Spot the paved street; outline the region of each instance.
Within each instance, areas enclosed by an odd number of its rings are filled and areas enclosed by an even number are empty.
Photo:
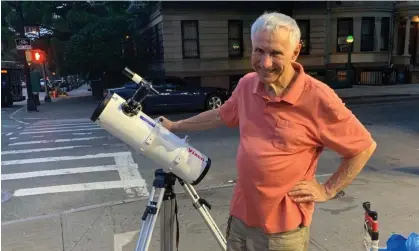
[[[153,180],[154,170],[159,167],[139,154],[135,153],[119,140],[111,136],[104,130],[90,121],[89,117],[97,105],[87,97],[76,103],[70,100],[63,100],[59,107],[67,107],[63,114],[52,104],[44,104],[52,106],[44,112],[16,115],[21,123],[6,118],[12,110],[4,109],[2,120],[2,191],[6,191],[14,196],[2,205],[2,213],[3,221],[18,219],[108,202],[147,196]],[[419,158],[418,134],[419,130],[418,100],[394,103],[355,105],[350,108],[372,132],[379,145],[378,149],[366,170],[383,172],[394,171],[402,173],[417,173]],[[211,170],[198,188],[222,186],[234,182],[235,176],[235,155],[238,142],[238,131],[233,129],[222,128],[210,131],[189,133],[191,144],[211,158],[213,162]],[[319,177],[330,175],[338,165],[340,159],[333,153],[327,150],[320,160],[318,173]],[[189,116],[192,114],[174,114],[166,116],[173,119]]]

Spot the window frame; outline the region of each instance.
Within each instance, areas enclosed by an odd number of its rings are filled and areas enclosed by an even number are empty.
[[[302,46],[300,53],[302,55],[310,55],[311,46],[310,35],[310,20],[306,19],[298,19],[296,21],[299,27],[303,25],[307,25],[306,30],[307,32],[308,33],[303,35],[302,32],[301,35],[300,44],[303,39],[305,39],[302,37],[305,37],[306,42],[306,46],[304,51]],[[300,27],[300,32],[301,32],[301,28]]]
[[[361,22],[361,42],[360,51],[363,52],[370,52],[374,51],[377,37],[376,39],[375,30],[375,17],[362,17]],[[364,29],[372,30],[368,34],[364,34]],[[369,24],[372,26],[367,26],[368,22],[370,22]]]
[[[182,49],[182,55],[184,59],[189,59],[200,58],[200,52],[199,33],[199,26],[198,20],[181,20],[181,29]],[[197,55],[195,56],[188,56],[186,55],[185,46],[185,41],[194,41],[195,39],[197,49],[196,52]],[[194,39],[185,39],[185,33],[184,26],[188,24],[193,24],[194,27],[195,25],[196,34],[196,38]]]
[[[346,42],[346,38],[348,35],[352,35],[353,37],[354,27],[354,18],[352,17],[345,17],[341,18],[337,18],[337,28],[336,39],[337,37],[336,46],[336,52],[341,52],[345,53],[349,51],[347,50],[341,50],[340,46],[343,44],[339,44],[339,38],[342,37],[339,33],[340,29],[340,22],[342,22],[349,21],[351,25],[350,26],[348,33],[349,34],[344,35],[345,37],[345,44],[347,44]],[[351,46],[353,50],[353,45],[354,43],[351,44],[347,47]]]
[[[242,58],[244,55],[244,48],[243,29],[243,21],[241,20],[228,20],[228,45],[227,43],[228,48],[228,52],[229,58]],[[237,41],[238,39],[240,47],[238,54],[231,54],[232,50],[230,47],[230,41]],[[230,26],[233,25],[238,25],[239,35],[239,37],[233,38],[230,37]]]

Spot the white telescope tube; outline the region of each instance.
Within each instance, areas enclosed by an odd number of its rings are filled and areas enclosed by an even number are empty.
[[[161,125],[158,121],[155,121],[140,110],[137,115],[129,116],[123,112],[122,107],[126,100],[116,94],[108,94],[95,110],[91,117],[92,121],[98,124],[112,135],[118,138],[156,163],[163,167],[166,172],[171,172],[189,184],[196,185],[202,180],[208,171],[211,165],[212,160],[187,143],[186,139],[181,139]]]

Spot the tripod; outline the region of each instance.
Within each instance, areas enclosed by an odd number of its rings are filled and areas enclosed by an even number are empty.
[[[176,195],[173,188],[177,179],[181,185],[193,201],[193,206],[197,209],[209,228],[211,230],[222,250],[226,250],[226,240],[209,213],[207,208],[212,209],[208,202],[198,196],[195,190],[191,185],[186,183],[182,180],[172,173],[166,173],[161,169],[157,169],[155,173],[152,190],[150,194],[148,204],[143,215],[142,220],[143,222],[137,243],[135,251],[147,251],[150,244],[151,238],[158,214],[160,214],[161,238],[160,251],[174,251],[174,217],[176,214],[177,230],[176,246],[178,245],[179,237],[179,226],[177,218],[177,210]],[[155,200],[156,190],[160,190],[157,200]]]

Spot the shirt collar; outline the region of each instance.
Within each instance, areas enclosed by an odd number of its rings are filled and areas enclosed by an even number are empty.
[[[256,81],[257,81],[253,89],[253,94],[259,95],[261,97],[268,100],[275,102],[285,101],[293,105],[297,102],[304,90],[305,82],[305,73],[302,65],[296,62],[292,62],[292,66],[293,66],[297,73],[297,76],[294,81],[287,89],[284,95],[280,97],[270,98],[266,92],[263,83],[259,81],[258,77],[256,77]]]

